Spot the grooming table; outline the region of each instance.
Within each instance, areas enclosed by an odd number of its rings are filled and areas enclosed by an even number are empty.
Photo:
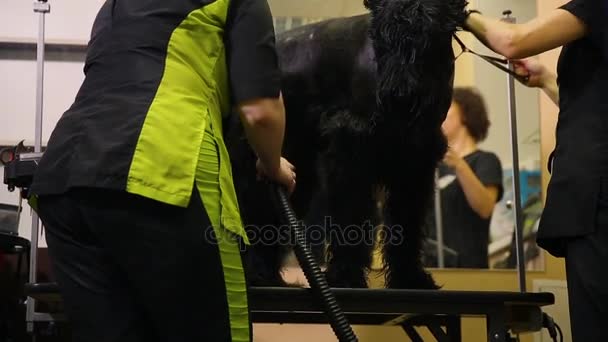
[[[449,342],[461,341],[461,326],[460,322],[462,317],[486,317],[489,342],[509,342],[508,332],[517,333],[541,331],[542,325],[542,314],[541,307],[555,303],[553,294],[547,293],[493,292],[426,290],[349,289],[333,289],[337,299],[352,325],[362,325],[401,326],[413,342],[424,341],[414,327],[426,326],[439,342]],[[296,288],[250,288],[250,306],[254,323],[305,324],[326,324],[327,320],[311,290]],[[55,284],[30,284],[25,287],[29,296],[43,302],[56,302],[61,301]],[[37,321],[52,321],[63,320],[63,315],[37,313],[33,318]]]

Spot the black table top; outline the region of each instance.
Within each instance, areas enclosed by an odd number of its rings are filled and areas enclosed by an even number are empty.
[[[472,307],[493,306],[513,307],[522,306],[540,307],[553,304],[555,299],[552,293],[529,293],[494,291],[460,291],[438,290],[404,290],[382,289],[337,289],[331,289],[345,312],[368,313],[407,313],[408,308],[441,305],[446,307],[463,305]],[[250,306],[255,311],[315,312],[320,310],[317,300],[309,289],[297,288],[251,287],[249,291],[250,295]],[[47,300],[58,299],[58,289],[55,283],[41,283],[39,284],[26,284],[26,290],[29,295],[35,298],[43,298]],[[416,310],[416,312],[425,311],[438,311],[436,310]],[[471,313],[477,310],[471,308]]]
[[[550,293],[534,293],[479,291],[416,290],[369,289],[332,289],[334,294],[350,323],[356,325],[399,325],[408,320],[421,318],[422,324],[430,319],[440,319],[449,315],[461,316],[488,316],[497,314],[505,319],[506,326],[524,325],[521,331],[535,331],[541,307],[555,303],[554,295]],[[253,322],[264,323],[327,324],[327,318],[321,306],[311,290],[302,288],[268,288],[252,287],[249,291],[249,303]],[[57,285],[52,283],[26,284],[26,293],[35,299],[48,302],[60,302]]]

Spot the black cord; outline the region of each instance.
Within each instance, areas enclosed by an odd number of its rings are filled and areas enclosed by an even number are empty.
[[[556,323],[555,322],[555,327],[556,327],[560,337],[560,342],[563,342],[564,340],[563,333],[561,327]]]
[[[545,313],[543,313],[543,318],[542,323],[543,327],[547,329],[550,336],[554,342],[558,342],[557,336],[559,331],[560,340],[558,341],[563,342],[563,334],[560,327],[556,324],[552,317]]]
[[[358,340],[345,315],[338,304],[336,299],[328,284],[326,279],[307,244],[305,232],[297,220],[295,213],[291,207],[285,190],[280,186],[273,184],[273,191],[278,205],[277,206],[283,217],[289,225],[292,238],[295,242],[294,251],[299,263],[301,266],[313,292],[325,307],[325,312],[328,317],[329,322],[336,336],[340,342],[357,342]]]

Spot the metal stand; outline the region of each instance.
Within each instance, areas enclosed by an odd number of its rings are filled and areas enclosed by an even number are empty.
[[[511,134],[512,159],[513,165],[513,175],[512,179],[513,187],[513,207],[515,210],[515,236],[517,264],[520,292],[526,292],[526,278],[525,261],[523,245],[523,220],[521,200],[519,156],[518,145],[517,122],[517,115],[515,93],[515,80],[513,75],[507,73],[507,85],[509,101],[510,126]],[[515,23],[517,19],[511,16],[512,12],[506,9],[503,13],[503,17],[502,21],[510,23]],[[513,65],[509,61],[508,67],[513,71]]]
[[[36,106],[35,135],[34,153],[42,153],[42,133],[43,111],[44,77],[45,45],[45,15],[50,12],[50,4],[45,0],[35,1],[33,6],[34,12],[39,14],[39,27],[37,45],[37,73]],[[40,224],[39,218],[36,212],[32,211],[31,244],[29,278],[29,283],[36,283],[37,259],[38,240]],[[26,307],[26,313],[27,331],[32,333],[34,329],[35,301],[32,297],[28,297]]]
[[[435,192],[435,218],[437,249],[437,258],[438,260],[437,267],[441,268],[445,268],[444,246],[443,239],[443,222],[442,218],[441,195],[441,189],[439,185],[439,170],[436,170],[435,177],[435,185],[436,183]]]

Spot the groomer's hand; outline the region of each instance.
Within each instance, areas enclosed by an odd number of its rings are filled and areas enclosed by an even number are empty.
[[[263,163],[258,159],[256,166],[258,174],[258,179],[265,177],[272,181],[274,181],[283,186],[287,189],[290,194],[295,190],[296,183],[296,179],[295,166],[288,161],[284,158],[281,158],[279,168],[272,170],[267,170]]]
[[[526,59],[513,61],[514,71],[519,75],[523,77],[528,77],[527,83],[520,82],[529,87],[536,87],[541,88],[545,87],[548,80],[552,75],[544,65],[539,62],[536,58],[530,58]]]
[[[514,69],[518,75],[527,76],[527,82],[519,81],[527,86],[541,88],[545,93],[555,104],[559,106],[559,88],[557,82],[557,75],[549,70],[536,59],[534,58],[513,61]]]
[[[451,168],[455,170],[459,169],[465,162],[463,158],[461,157],[451,149],[448,149],[447,153],[445,155],[443,160],[446,165]]]

